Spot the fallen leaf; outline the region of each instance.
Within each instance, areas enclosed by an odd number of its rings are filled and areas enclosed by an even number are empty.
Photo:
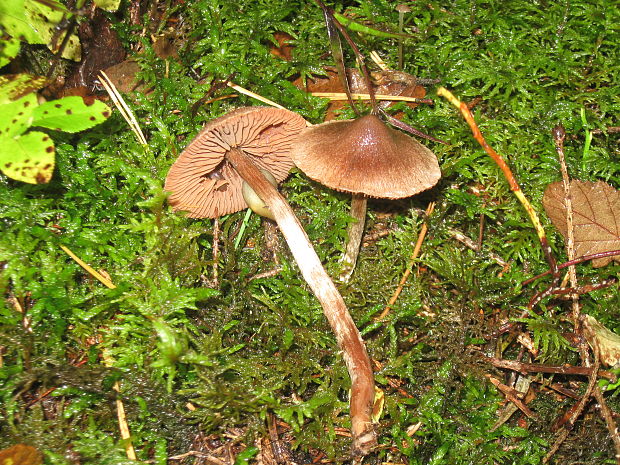
[[[599,353],[601,363],[608,366],[614,367],[620,365],[620,336],[614,333],[600,323],[593,317],[586,314],[583,318],[583,324],[586,331],[587,338],[590,344],[596,343],[600,352]]]
[[[573,180],[570,184],[570,188],[573,216],[573,232],[576,256],[581,256],[616,250],[620,250],[620,192],[608,184],[602,181],[592,182]],[[568,230],[567,225],[564,188],[562,182],[556,182],[549,185],[545,191],[543,198],[543,205],[547,214],[556,228],[566,239]],[[594,267],[603,267],[613,260],[620,261],[619,256],[594,259],[592,263]]]
[[[385,70],[371,73],[373,88],[377,94],[423,98],[426,94],[425,88],[417,83],[416,77],[404,72],[389,70]],[[326,68],[326,77],[316,77],[312,79],[308,78],[305,84],[299,78],[292,83],[307,92],[344,92],[343,88],[335,68]],[[352,93],[368,93],[362,74],[356,69],[349,68],[346,71],[350,87]],[[325,122],[335,118],[335,113],[349,104],[345,101],[332,101],[329,105]],[[377,104],[382,108],[387,108],[395,103],[391,101],[381,101]],[[412,108],[418,105],[409,101],[407,105]],[[400,119],[403,114],[399,112],[393,116]]]
[[[286,61],[291,61],[294,47],[290,42],[294,40],[294,37],[289,34],[285,32],[276,32],[273,34],[274,44],[273,43],[270,48],[270,51],[273,55],[282,59]]]
[[[18,444],[6,449],[0,450],[0,465],[38,465],[42,463],[43,458],[41,453],[34,447],[23,444]]]
[[[0,104],[8,103],[19,99],[27,95],[40,89],[45,86],[47,79],[43,77],[39,77],[29,74],[23,73],[21,74],[16,74],[0,76]]]
[[[139,91],[144,93],[148,93],[148,91],[144,84],[144,81],[139,79],[136,77],[137,73],[141,71],[140,65],[135,60],[129,59],[104,70],[109,79],[115,86],[120,93],[129,93],[135,91]]]

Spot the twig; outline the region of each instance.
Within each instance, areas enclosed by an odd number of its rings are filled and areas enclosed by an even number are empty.
[[[538,418],[537,414],[527,407],[519,397],[522,393],[502,383],[497,379],[490,375],[487,375],[487,377],[491,383],[499,389],[506,397],[506,398],[522,411],[528,418]]]
[[[370,57],[377,66],[383,71],[388,70],[389,68],[376,51],[374,51],[374,50],[370,52]]]
[[[553,457],[561,445],[568,436],[577,418],[581,415],[591,396],[599,374],[600,361],[599,360],[598,352],[595,348],[594,352],[595,356],[593,367],[584,367],[591,370],[588,385],[584,394],[580,400],[571,410],[566,422],[568,427],[564,426],[561,432],[553,445],[547,454],[543,459],[542,463],[545,464]]]
[[[518,408],[516,404],[511,402],[506,405],[504,409],[500,412],[499,417],[490,430],[491,432],[495,431],[502,425],[509,420],[511,416],[515,413]],[[523,375],[519,375],[514,385],[514,388],[509,388],[514,391],[518,399],[522,398],[526,395],[530,388],[531,382],[529,376]]]
[[[86,271],[98,280],[103,284],[110,289],[115,289],[116,287],[112,282],[112,281],[95,270],[90,266],[83,261],[78,257],[67,247],[63,245],[58,246]]]
[[[282,267],[277,265],[274,269],[259,273],[248,278],[248,281],[252,281],[258,279],[268,278],[273,277],[277,275],[282,271]]]
[[[596,129],[590,130],[591,134],[595,135],[609,133],[620,133],[620,127],[615,126],[617,127],[608,127],[603,130],[601,129]]]
[[[279,104],[262,96],[229,81],[227,83],[228,86],[241,93],[256,99],[268,105],[278,108],[283,109],[287,109]]]
[[[401,101],[417,103],[423,103],[432,104],[434,100],[426,98],[419,98],[406,96],[385,94],[376,94],[375,97],[377,100],[396,101]],[[318,97],[327,98],[332,101],[340,101],[347,100],[347,96],[346,93],[338,92],[310,92],[310,95]],[[355,99],[366,100],[370,100],[370,94],[364,93],[352,93],[351,97]]]
[[[117,416],[121,438],[125,441],[125,449],[128,459],[133,461],[137,460],[136,452],[131,441],[131,435],[127,421],[123,402],[120,397],[120,384],[117,380],[112,387],[119,395],[116,400]],[[109,356],[105,350],[102,355],[104,364],[105,366],[110,367],[114,364],[110,356]]]
[[[145,147],[148,145],[144,135],[135,116],[132,111],[126,103],[114,84],[102,69],[100,72],[101,77],[100,81],[110,96],[115,105],[130,127],[136,136],[140,144],[141,144]]]
[[[181,454],[173,456],[168,457],[169,460],[182,460],[188,457],[193,457],[202,458],[216,465],[228,465],[227,463],[220,459],[210,454],[198,451],[188,451],[188,452]]]
[[[281,442],[279,438],[278,430],[275,416],[271,412],[268,415],[268,424],[269,444],[274,457],[277,464],[281,465],[287,463],[287,461],[283,453]]]
[[[486,141],[476,123],[472,114],[467,105],[459,100],[449,91],[443,87],[439,87],[437,94],[444,97],[451,103],[458,108],[471,129],[474,137],[498,166],[502,171],[508,183],[510,188],[521,203],[529,216],[539,238],[546,259],[554,275],[557,273],[557,265],[548,242],[545,231],[533,207],[525,196],[508,165],[504,160]]]
[[[567,375],[588,376],[592,376],[593,368],[591,367],[563,366],[553,366],[529,363],[521,362],[510,360],[499,359],[492,357],[483,357],[484,360],[499,368],[503,368],[513,370],[523,374],[526,374],[531,372],[542,373],[549,373]],[[616,375],[611,372],[603,370],[598,371],[599,376],[609,379],[613,382],[617,381]]]
[[[601,411],[601,415],[605,421],[608,430],[611,436],[616,452],[615,456],[617,465],[620,465],[620,434],[616,423],[613,417],[614,414],[608,406],[606,402],[600,387],[598,385],[594,387],[593,394],[600,406]],[[593,349],[595,356],[595,363],[600,359],[600,347],[598,338],[594,337],[588,337],[588,341]],[[591,331],[586,331],[586,336]]]
[[[127,424],[123,401],[119,398],[116,399],[117,415],[121,437],[125,441],[125,446],[126,454],[129,460],[138,460],[135,451],[130,440],[131,436],[128,424]],[[105,277],[87,264],[74,254],[71,250],[60,244],[60,248],[66,253],[83,268],[107,287],[114,290],[116,287],[111,280]],[[105,366],[112,366],[112,360],[106,352],[103,352],[103,359]],[[112,387],[116,392],[120,393],[120,385],[117,380]]]
[[[615,452],[616,463],[620,465],[620,434],[616,423],[613,417],[613,413],[608,406],[603,395],[599,386],[596,386],[593,393],[596,399],[600,406],[601,410],[601,414],[606,423],[606,425],[610,434],[615,447],[616,453]]]
[[[397,288],[384,309],[377,319],[380,320],[384,319],[398,298],[403,289],[406,282],[411,273],[412,269],[419,254],[420,250],[428,229],[426,220],[420,229],[420,233],[417,240],[412,254],[406,270]],[[435,209],[435,202],[430,202],[426,212],[427,220]]]
[[[574,229],[572,199],[569,177],[566,164],[563,145],[566,134],[562,125],[558,125],[553,128],[553,136],[561,170],[564,193],[564,203],[566,210],[567,232],[567,239],[566,246],[568,259],[572,261],[575,257],[574,240]],[[571,295],[573,320],[578,326],[579,310],[579,295],[573,292]],[[570,284],[573,289],[577,288],[577,278],[575,266],[573,265],[568,267],[568,272]]]
[[[448,228],[447,231],[453,238],[462,243],[469,248],[475,251],[477,250],[477,244],[473,240],[457,230],[452,228]],[[496,254],[492,252],[488,256],[500,266],[505,267],[510,266],[510,263],[506,262],[503,258]]]
[[[610,251],[586,255],[568,261],[561,264],[557,265],[557,271],[573,265],[592,260],[599,258],[603,258],[612,256],[616,256],[620,255],[620,250],[616,250]],[[522,287],[540,278],[548,275],[553,272],[550,270],[545,271],[545,272],[528,279],[522,282]]]

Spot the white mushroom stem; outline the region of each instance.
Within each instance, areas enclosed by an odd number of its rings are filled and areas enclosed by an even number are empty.
[[[367,197],[363,194],[353,194],[350,212],[350,216],[354,218],[354,222],[349,225],[347,242],[345,252],[341,260],[343,264],[343,268],[339,277],[339,281],[347,282],[350,278],[354,270],[359,253],[364,230],[367,205]]]
[[[350,410],[353,440],[352,451],[355,456],[368,454],[377,443],[371,417],[374,398],[374,378],[369,358],[361,336],[350,315],[343,299],[333,282],[323,267],[302,226],[287,202],[264,176],[248,156],[238,149],[233,148],[227,152],[226,157],[240,175],[269,207],[297,263],[304,278],[321,304],[325,315],[335,334],[351,379],[351,389]]]

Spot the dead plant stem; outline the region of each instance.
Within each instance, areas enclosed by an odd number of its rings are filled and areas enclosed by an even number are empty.
[[[391,309],[402,291],[411,273],[416,260],[420,252],[422,244],[428,230],[427,222],[425,221],[420,230],[420,233],[417,240],[412,254],[406,270],[403,275],[395,291],[384,309],[377,319],[378,320],[384,319]],[[435,202],[430,202],[426,211],[426,219],[428,219],[434,210],[435,206]]]
[[[570,179],[568,174],[564,152],[565,129],[560,125],[553,127],[553,136],[561,170],[564,193],[564,202],[566,210],[567,230],[567,241],[566,246],[568,259],[572,261],[575,257],[574,240],[574,224],[573,217],[572,198],[570,184]],[[575,325],[579,325],[579,295],[572,292],[571,299],[573,321]],[[575,265],[570,265],[568,271],[570,285],[573,289],[577,288],[577,278]]]
[[[473,115],[467,105],[456,98],[450,91],[443,87],[440,87],[437,92],[438,96],[443,96],[459,110],[470,127],[473,136],[498,166],[501,170],[511,189],[526,211],[535,229],[542,247],[546,259],[555,276],[557,271],[557,267],[555,259],[548,244],[547,237],[541,222],[533,207],[529,201],[525,196],[511,170],[505,161],[486,141],[483,136],[474,119]]]

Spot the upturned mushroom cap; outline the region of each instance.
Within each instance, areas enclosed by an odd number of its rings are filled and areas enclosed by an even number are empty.
[[[165,190],[170,191],[169,203],[176,210],[187,211],[189,217],[198,218],[206,217],[213,218],[238,211],[247,207],[241,193],[242,179],[224,157],[231,148],[238,148],[251,157],[257,166],[273,174],[278,182],[285,179],[293,165],[289,155],[292,140],[306,125],[305,120],[297,114],[290,111],[269,107],[248,107],[236,110],[209,122],[184,150],[169,170],[165,184]]]
[[[307,128],[299,134],[293,143],[290,155],[297,166],[309,177],[333,189],[353,193],[359,193],[378,198],[401,198],[410,196],[435,186],[441,175],[437,159],[432,151],[409,136],[401,132],[390,128],[374,115],[368,115],[354,120],[332,121]]]

